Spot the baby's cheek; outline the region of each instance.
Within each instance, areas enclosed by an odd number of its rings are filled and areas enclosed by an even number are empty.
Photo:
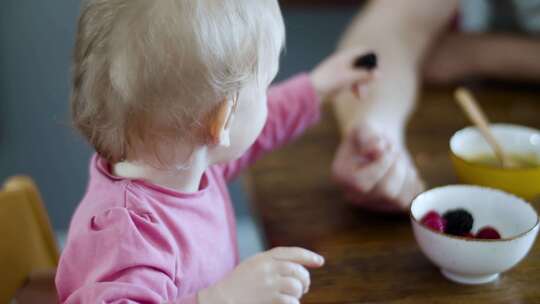
[[[268,115],[268,109],[266,104],[265,102],[259,112],[258,120],[256,124],[257,124],[257,136],[259,135],[263,128],[266,122]]]
[[[249,147],[255,141],[262,131],[264,127],[267,118],[268,112],[267,108],[266,103],[260,104],[256,106],[254,102],[254,106],[248,115],[248,119],[249,123],[244,126],[246,139],[249,143],[248,142]]]

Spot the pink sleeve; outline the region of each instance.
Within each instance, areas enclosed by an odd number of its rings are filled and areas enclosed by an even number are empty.
[[[266,153],[282,146],[300,135],[309,127],[318,122],[320,115],[320,103],[317,95],[308,74],[301,74],[293,78],[270,88],[268,95],[268,117],[265,125],[260,135],[250,149],[240,158],[227,164],[222,166],[225,178],[230,180],[237,176],[241,170],[252,164]]]
[[[60,303],[72,304],[109,303],[113,304],[143,303],[162,304],[166,302],[182,304],[197,304],[195,295],[176,300],[178,291],[175,283],[177,258],[164,230],[151,214],[137,212],[124,208],[119,207],[107,210],[99,215],[92,218],[88,228],[81,231],[76,231],[75,235],[71,236],[66,247],[63,252],[57,272],[56,283]]]

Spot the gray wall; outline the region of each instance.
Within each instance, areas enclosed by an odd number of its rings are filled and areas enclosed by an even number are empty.
[[[45,199],[51,218],[56,228],[66,227],[77,201],[84,191],[87,173],[87,161],[91,150],[77,137],[69,126],[67,101],[69,93],[69,62],[74,34],[76,17],[79,9],[79,2],[72,0],[41,1],[37,0],[2,0],[2,6],[0,10],[0,181],[14,174],[28,174],[36,180]]]
[[[0,181],[14,174],[28,174],[37,181],[56,229],[66,229],[72,214],[86,187],[88,160],[92,151],[69,126],[68,104],[69,86],[69,67],[79,1],[73,0],[3,0],[0,12]],[[288,29],[287,47],[278,79],[282,79],[297,72],[309,69],[332,51],[336,42],[354,11],[349,8],[336,10],[323,8],[310,10],[300,9],[289,9],[284,12]],[[237,183],[232,189],[236,201],[242,201],[242,191]],[[240,215],[248,216],[244,203],[240,205]]]

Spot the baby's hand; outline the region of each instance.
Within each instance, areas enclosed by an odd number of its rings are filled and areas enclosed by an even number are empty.
[[[375,54],[367,51],[363,48],[354,48],[336,52],[324,61],[311,72],[311,80],[321,100],[325,100],[344,88],[350,88],[357,93],[361,86],[366,85],[376,74],[377,58]]]
[[[200,304],[294,304],[300,304],[299,299],[308,291],[310,284],[310,276],[305,267],[321,267],[324,263],[324,259],[316,253],[300,248],[280,247],[257,255],[240,264],[229,276],[214,286],[200,292],[199,299]]]

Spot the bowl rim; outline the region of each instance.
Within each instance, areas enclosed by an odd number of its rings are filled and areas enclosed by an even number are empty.
[[[535,229],[540,225],[540,217],[537,212],[533,205],[529,202],[517,196],[507,192],[494,188],[471,185],[459,184],[453,184],[444,186],[435,187],[421,193],[415,196],[411,203],[409,207],[409,216],[412,221],[418,224],[421,228],[429,231],[433,233],[437,234],[453,239],[462,240],[470,242],[508,242],[522,237],[528,234]],[[482,189],[497,192],[513,197],[521,201],[530,206],[536,215],[536,223],[529,229],[524,232],[508,238],[494,239],[484,239],[470,238],[461,236],[457,236],[448,234],[431,229],[425,226],[417,219],[413,216],[412,209],[414,204],[418,197],[424,194],[432,191],[437,190],[448,188],[455,188],[457,187],[471,188]]]
[[[456,137],[462,134],[467,131],[474,130],[478,130],[477,126],[468,126],[457,131],[452,135],[449,141],[449,146],[450,154],[470,166],[487,169],[500,172],[536,172],[540,170],[540,164],[536,166],[532,167],[518,168],[503,168],[495,166],[477,163],[466,159],[454,151],[452,143]],[[494,127],[509,128],[516,128],[529,131],[536,133],[540,136],[540,130],[526,126],[522,125],[511,124],[505,123],[493,123],[489,125]]]

